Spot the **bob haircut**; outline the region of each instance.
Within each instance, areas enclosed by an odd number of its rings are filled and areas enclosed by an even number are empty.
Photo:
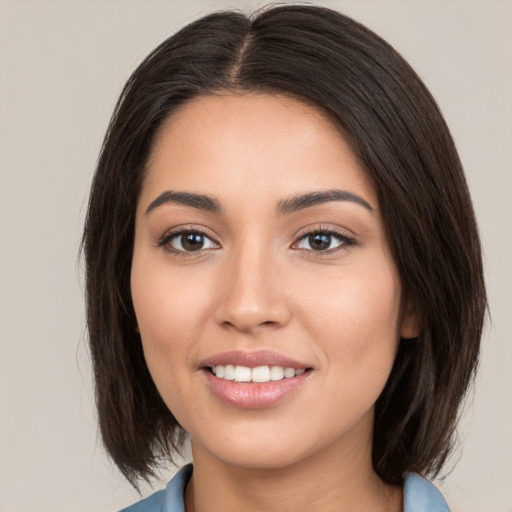
[[[262,93],[287,95],[314,106],[326,114],[351,146],[375,188],[391,248],[404,292],[416,309],[421,333],[416,339],[401,340],[392,373],[376,404],[372,457],[375,472],[388,484],[400,484],[406,470],[432,477],[438,474],[451,451],[460,407],[476,372],[486,304],[480,243],[469,192],[453,140],[436,103],[416,73],[392,47],[364,26],[333,10],[317,6],[283,5],[264,9],[249,17],[237,11],[216,12],[195,21],[159,45],[136,69],[122,91],[105,137],[92,186],[82,244],[86,263],[86,310],[101,434],[106,450],[126,478],[136,487],[138,478],[149,479],[163,461],[171,461],[185,438],[184,431],[160,397],[146,365],[131,298],[130,281],[136,207],[151,149],[163,121],[186,103],[202,95]]]

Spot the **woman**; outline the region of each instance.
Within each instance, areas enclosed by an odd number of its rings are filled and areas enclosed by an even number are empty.
[[[309,6],[281,6],[264,10],[249,18],[234,12],[214,13],[189,25],[155,49],[132,75],[124,89],[107,133],[94,178],[84,236],[88,322],[101,431],[106,450],[130,482],[151,477],[159,464],[170,462],[188,434],[192,442],[193,466],[183,468],[165,489],[133,506],[130,511],[289,510],[310,505],[314,510],[441,511],[448,509],[438,490],[424,478],[437,476],[450,452],[459,407],[476,369],[486,301],[478,233],[462,168],[447,127],[434,101],[414,71],[388,44],[360,24],[329,9]]]

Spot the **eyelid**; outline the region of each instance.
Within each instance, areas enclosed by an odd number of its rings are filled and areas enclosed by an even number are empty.
[[[294,240],[290,247],[292,249],[306,252],[314,256],[323,256],[346,250],[351,247],[359,245],[359,243],[354,236],[342,228],[330,225],[315,224],[302,229],[295,235]],[[216,250],[222,247],[216,236],[212,235],[209,230],[201,226],[186,224],[176,226],[164,232],[155,242],[155,246],[162,248],[171,253],[182,256],[192,256],[202,254],[206,251]],[[167,245],[173,238],[188,233],[198,233],[207,238],[217,247],[201,249],[193,251],[180,250]],[[317,251],[297,247],[300,241],[307,237],[316,234],[326,234],[340,239],[341,243],[335,248]]]
[[[206,251],[215,250],[221,247],[221,245],[215,237],[204,228],[193,225],[178,225],[164,232],[155,242],[156,246],[174,254],[187,257],[201,254]],[[173,238],[188,233],[197,233],[209,239],[217,247],[213,248],[200,249],[196,251],[183,251],[168,245]]]
[[[359,243],[353,235],[338,227],[322,225],[318,225],[310,226],[301,230],[295,237],[291,247],[292,249],[304,251],[311,255],[320,257],[332,254],[359,245]],[[333,249],[328,249],[321,251],[317,251],[306,249],[302,249],[295,246],[304,238],[315,234],[325,234],[336,237],[342,240],[342,243]]]

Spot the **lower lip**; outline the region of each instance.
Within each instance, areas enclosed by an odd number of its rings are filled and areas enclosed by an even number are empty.
[[[203,369],[202,372],[212,392],[221,400],[225,403],[232,406],[245,409],[259,409],[271,406],[284,399],[296,391],[307,380],[312,371],[307,371],[300,375],[290,378],[285,378],[278,381],[273,381],[262,383],[253,383],[229,381],[215,376],[209,370]]]

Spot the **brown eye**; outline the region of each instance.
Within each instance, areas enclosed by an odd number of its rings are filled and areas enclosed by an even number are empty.
[[[342,233],[327,231],[317,231],[305,235],[300,238],[296,244],[295,248],[308,251],[320,253],[334,252],[338,249],[342,249],[346,247],[356,245],[357,243],[354,239]]]
[[[175,233],[166,238],[162,244],[166,246],[171,251],[184,253],[189,252],[197,252],[202,250],[218,248],[218,246],[211,238],[200,232],[196,231],[189,231],[183,232]]]
[[[322,233],[313,234],[308,236],[308,242],[311,249],[317,251],[321,251],[329,249],[331,245],[332,240],[332,236],[328,234]]]
[[[196,251],[202,249],[204,245],[205,238],[202,234],[194,233],[187,233],[189,234],[184,234],[179,237],[181,245],[184,250],[191,251]]]

